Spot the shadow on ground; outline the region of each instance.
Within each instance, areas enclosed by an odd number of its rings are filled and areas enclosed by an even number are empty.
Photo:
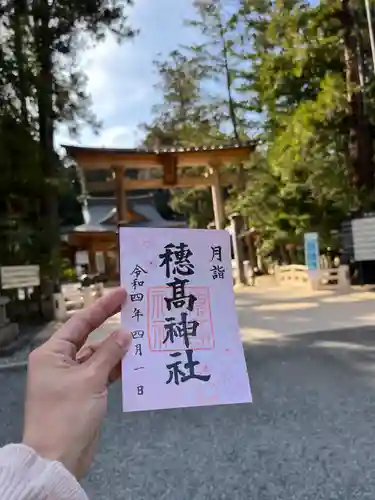
[[[236,293],[236,302],[239,319],[245,340],[251,340],[251,332],[256,330],[284,335],[286,334],[325,330],[334,330],[346,328],[353,328],[357,326],[375,325],[375,294],[368,291],[357,290],[347,294],[338,294],[330,292],[312,292],[301,290],[283,290],[280,288],[268,290],[249,290]]]

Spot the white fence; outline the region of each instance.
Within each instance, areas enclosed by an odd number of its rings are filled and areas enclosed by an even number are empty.
[[[294,287],[303,286],[312,288],[314,290],[329,290],[342,292],[346,292],[350,291],[350,279],[348,266],[341,266],[337,268],[323,269],[309,272],[306,266],[302,265],[288,265],[286,266],[277,266],[275,269],[275,274],[276,282],[282,286],[290,286]]]
[[[275,276],[276,280],[279,285],[302,286],[310,286],[310,281],[308,271],[306,266],[302,265],[287,265],[283,266],[277,266],[275,269]]]
[[[312,279],[311,282],[312,288],[315,290],[333,290],[338,291],[344,293],[349,292],[351,287],[350,280],[349,271],[349,267],[344,265],[337,268],[325,269],[318,270],[316,279]]]

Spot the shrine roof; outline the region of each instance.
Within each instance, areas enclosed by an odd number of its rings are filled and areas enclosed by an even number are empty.
[[[227,143],[216,145],[183,147],[175,146],[160,148],[117,148],[95,147],[89,147],[69,145],[61,145],[66,151],[68,155],[74,157],[80,154],[89,154],[134,155],[134,156],[147,154],[152,155],[180,153],[207,152],[214,151],[242,149],[243,150],[253,150],[257,147],[255,141],[245,141],[239,145],[236,143]]]
[[[68,228],[64,228],[63,233],[77,232],[80,233],[104,233],[117,231],[117,211],[115,198],[111,197],[88,197],[83,208],[84,223],[78,226]],[[136,215],[134,219],[123,225],[130,227],[154,227],[161,228],[186,226],[186,222],[181,220],[168,220],[163,218],[159,213],[155,205],[154,198],[152,195],[140,195],[127,198],[130,212]]]

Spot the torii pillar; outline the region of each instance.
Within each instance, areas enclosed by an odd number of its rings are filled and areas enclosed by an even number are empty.
[[[232,231],[232,239],[234,254],[235,261],[237,270],[237,283],[245,285],[247,284],[247,279],[245,271],[244,262],[244,256],[241,238],[240,239],[240,235],[243,225],[243,217],[236,213],[235,213],[230,216]]]
[[[222,187],[220,181],[220,164],[212,164],[210,167],[210,173],[212,180],[211,189],[214,214],[215,224],[216,229],[225,229],[225,213],[223,193]]]
[[[126,190],[124,190],[124,185],[125,177],[124,179],[125,168],[122,166],[113,166],[113,168],[115,183],[116,205],[117,211],[118,223],[127,222],[128,212],[127,207]]]

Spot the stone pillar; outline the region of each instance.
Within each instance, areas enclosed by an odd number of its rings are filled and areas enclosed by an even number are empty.
[[[62,293],[55,293],[53,294],[54,302],[54,319],[57,321],[65,321],[67,318],[67,311],[66,306],[65,299]]]
[[[18,324],[10,322],[7,316],[6,306],[10,301],[9,297],[0,296],[0,346],[8,344],[17,338],[19,331]]]
[[[234,255],[236,265],[237,273],[237,283],[243,284],[247,285],[247,278],[245,274],[244,263],[243,247],[240,240],[239,236],[242,228],[243,219],[241,215],[237,214],[234,214],[230,216],[232,230],[232,234]]]
[[[345,265],[341,265],[338,269],[338,288],[340,292],[345,293],[350,292],[351,288],[350,275],[349,270],[349,266]]]
[[[0,296],[0,327],[7,324],[9,321],[7,317],[6,306],[9,302],[10,301],[8,297],[6,297]]]
[[[117,213],[118,219],[118,223],[127,222],[127,205],[126,192],[124,188],[124,183],[125,179],[124,176],[125,168],[122,166],[114,166],[113,168],[115,179],[115,192]]]
[[[215,225],[216,229],[225,229],[225,214],[223,194],[222,188],[220,182],[220,176],[219,165],[212,165],[210,168],[210,172],[212,180],[211,190],[215,221]]]

